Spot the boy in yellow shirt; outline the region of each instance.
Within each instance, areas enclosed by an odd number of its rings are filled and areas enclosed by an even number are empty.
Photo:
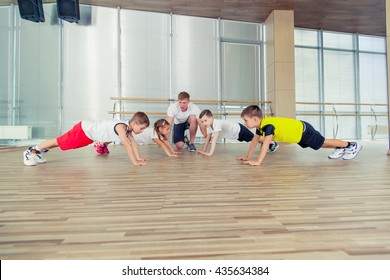
[[[246,156],[237,158],[244,161],[244,163],[254,166],[259,166],[266,156],[268,147],[272,140],[280,142],[296,143],[303,148],[309,147],[315,150],[322,148],[335,148],[335,152],[327,157],[331,159],[337,159],[342,158],[346,160],[354,159],[360,151],[362,147],[358,142],[351,142],[335,139],[326,139],[307,122],[294,119],[276,117],[264,118],[261,109],[256,105],[251,105],[244,109],[241,114],[244,123],[249,129],[256,128],[256,133],[251,142],[249,150]],[[261,147],[259,155],[256,160],[249,160],[261,136],[264,137],[263,146]]]

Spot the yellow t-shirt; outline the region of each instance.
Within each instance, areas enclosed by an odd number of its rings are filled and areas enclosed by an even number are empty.
[[[304,127],[302,122],[298,120],[289,118],[275,117],[271,117],[267,118],[263,118],[260,124],[260,127],[256,129],[256,134],[262,136],[273,135],[273,140],[282,142],[293,143],[299,143],[302,137]]]

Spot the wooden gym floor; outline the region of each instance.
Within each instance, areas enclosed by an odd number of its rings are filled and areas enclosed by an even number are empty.
[[[387,142],[362,142],[363,149],[357,159],[349,161],[327,159],[328,150],[315,151],[294,145],[282,145],[275,154],[269,154],[261,167],[252,167],[241,164],[234,157],[246,154],[248,144],[218,144],[214,158],[206,158],[184,151],[182,158],[168,158],[154,145],[140,147],[142,155],[150,157],[148,166],[140,167],[132,166],[122,146],[110,146],[110,156],[97,156],[91,146],[66,152],[55,149],[47,154],[48,163],[33,167],[24,166],[22,160],[23,147],[0,150],[0,259],[7,259],[257,259],[390,259],[390,157],[386,155]]]

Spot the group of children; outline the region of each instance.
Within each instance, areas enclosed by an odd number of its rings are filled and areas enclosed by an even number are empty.
[[[331,160],[341,158],[348,160],[355,158],[361,149],[361,145],[356,142],[349,142],[336,139],[326,139],[307,122],[293,119],[276,117],[263,118],[262,110],[256,105],[249,106],[242,111],[241,116],[246,126],[226,120],[215,119],[210,109],[201,111],[196,105],[190,102],[190,96],[186,91],[178,94],[178,101],[169,106],[166,119],[160,119],[155,122],[153,127],[149,127],[150,123],[147,115],[143,112],[136,112],[128,122],[111,120],[95,121],[81,121],[66,133],[54,139],[47,140],[24,151],[23,156],[25,165],[32,166],[46,162],[45,155],[50,149],[58,147],[62,150],[77,149],[94,143],[95,151],[100,154],[109,154],[108,145],[112,142],[121,142],[132,163],[139,166],[146,165],[146,159],[141,157],[137,143],[156,143],[168,157],[176,157],[181,154],[182,149],[186,144],[189,151],[193,153],[197,150],[194,143],[198,126],[205,138],[204,148],[197,153],[204,156],[212,156],[216,148],[217,141],[219,137],[241,141],[250,142],[248,153],[238,159],[249,165],[260,165],[268,152],[275,152],[279,146],[277,142],[295,143],[304,148],[309,147],[315,150],[322,148],[335,148],[334,152],[328,156]],[[262,144],[259,155],[255,160],[251,160],[252,155],[258,143]],[[173,141],[176,149],[168,142],[173,125]],[[250,129],[256,128],[256,134],[251,133]],[[187,129],[189,130],[189,138],[184,134]]]

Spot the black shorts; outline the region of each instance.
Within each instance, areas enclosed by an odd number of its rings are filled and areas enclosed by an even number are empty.
[[[298,144],[299,145],[303,148],[305,148],[309,147],[315,150],[317,150],[321,148],[325,140],[325,138],[307,122],[302,121],[303,125],[304,125],[304,129],[301,140]]]
[[[241,142],[243,141],[248,142],[250,142],[254,136],[254,134],[246,127],[240,123],[239,122],[240,128],[239,136],[237,140]]]
[[[189,124],[187,120],[186,122],[179,124],[174,124],[173,129],[173,143],[181,142],[185,142],[184,141],[185,130],[189,129],[190,124]]]

